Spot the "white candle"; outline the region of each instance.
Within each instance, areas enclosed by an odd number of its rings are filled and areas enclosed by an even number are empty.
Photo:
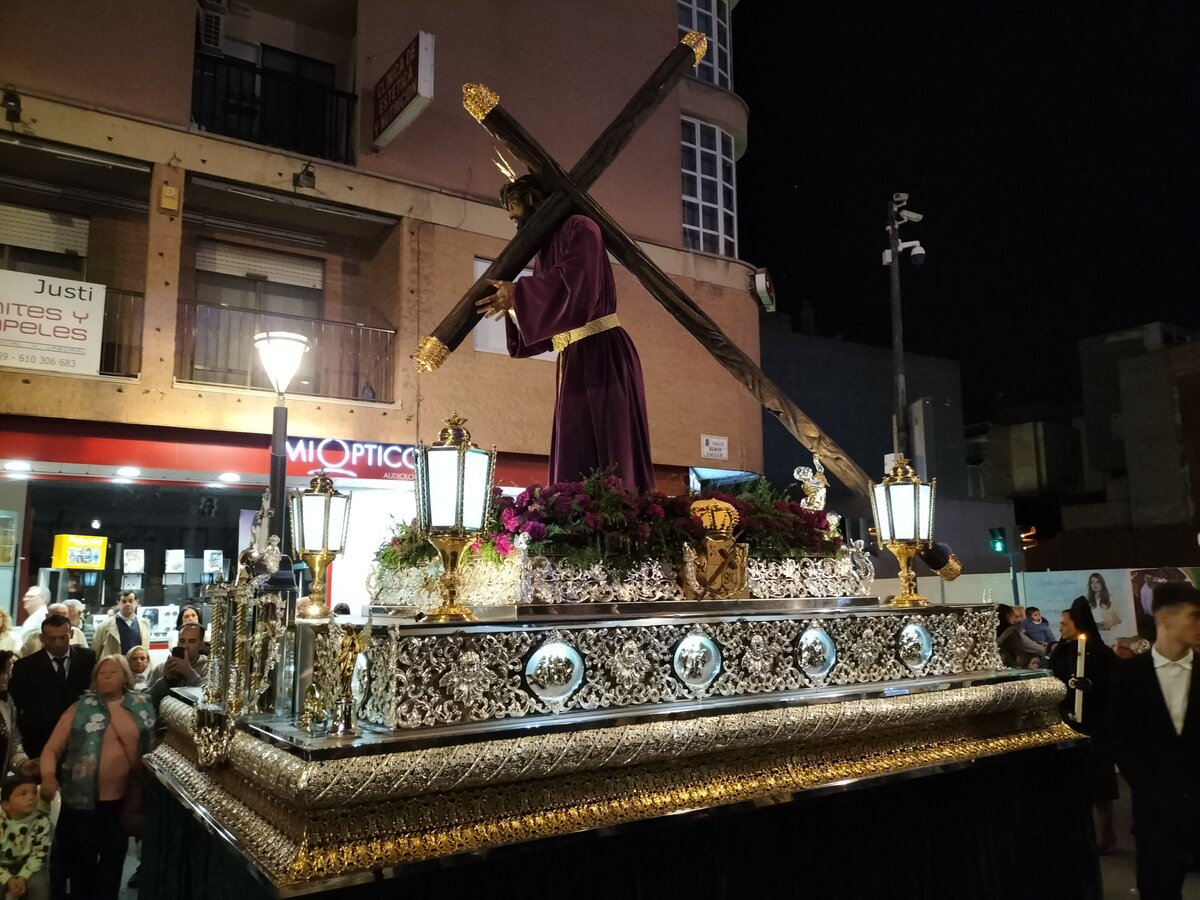
[[[1077,652],[1076,679],[1083,679],[1085,670],[1086,644],[1086,634],[1081,633],[1078,638],[1077,647]],[[1077,686],[1075,690],[1075,699],[1074,718],[1077,723],[1081,723],[1083,715],[1083,691]]]

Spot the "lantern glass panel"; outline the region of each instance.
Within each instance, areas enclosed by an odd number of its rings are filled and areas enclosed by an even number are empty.
[[[932,510],[932,490],[930,485],[922,484],[919,488],[919,513],[918,524],[919,532],[918,537],[923,540],[928,540],[932,539],[931,528],[932,520],[931,516]]]
[[[464,471],[463,494],[463,528],[468,531],[482,529],[488,504],[490,455],[487,451],[473,448],[466,452]]]
[[[885,542],[891,540],[891,528],[887,503],[886,488],[883,484],[874,484],[873,488],[876,523],[880,541]]]
[[[459,446],[449,447],[430,447],[427,454],[428,491],[430,514],[429,528],[452,528],[457,526],[459,457]]]
[[[341,553],[344,548],[349,506],[349,496],[336,494],[329,498],[329,507],[330,515],[328,529],[328,549],[336,553]]]
[[[892,539],[902,541],[916,539],[917,511],[916,485],[909,483],[890,484],[887,489],[890,500]]]
[[[326,497],[322,494],[311,494],[305,493],[300,496],[300,530],[299,538],[302,544],[301,551],[319,552],[323,549],[326,508]]]

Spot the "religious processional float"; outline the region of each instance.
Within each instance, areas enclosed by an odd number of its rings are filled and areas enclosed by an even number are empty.
[[[1001,668],[992,605],[932,607],[916,591],[910,559],[933,549],[934,484],[923,484],[901,455],[882,484],[874,484],[742,354],[726,342],[722,359],[819,458],[802,475],[804,498],[782,498],[760,484],[741,494],[682,497],[632,493],[606,472],[576,482],[530,487],[511,499],[492,492],[494,453],[475,446],[460,419],[449,418],[437,441],[417,452],[418,523],[400,525],[379,553],[360,617],[333,617],[324,600],[324,570],[344,545],[351,499],[322,474],[290,498],[293,552],[314,574],[310,596],[295,601],[278,538],[257,527],[235,583],[212,588],[212,658],[204,688],[177,690],[161,704],[168,737],[146,760],[153,773],[274,891],[291,894],[404,874],[406,865],[478,854],[507,845],[784,795],[1066,741],[1070,734],[1055,711],[1064,689],[1053,677]],[[879,543],[898,556],[904,591],[883,602],[872,594],[873,566],[862,542],[845,543],[835,514],[824,509],[825,469],[873,499]],[[596,143],[610,155],[704,50],[703,35],[686,36],[610,130]],[[600,173],[603,154],[589,151],[569,176],[554,165],[556,190],[510,247],[552,227],[575,208],[602,216],[581,190]],[[480,86],[467,86],[466,103],[485,126],[541,172],[553,165],[491,96],[480,108]],[[467,313],[455,312],[413,355],[430,372],[463,337]],[[511,278],[536,244],[503,253],[455,310],[472,308],[487,278]],[[674,286],[650,261],[613,252],[663,299]],[[672,312],[698,335],[718,330],[686,296]],[[957,575],[956,560],[941,558],[934,565],[946,579]]]

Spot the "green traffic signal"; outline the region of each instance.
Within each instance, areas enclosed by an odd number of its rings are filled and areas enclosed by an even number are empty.
[[[1007,548],[1006,531],[1003,527],[990,528],[990,536],[991,534],[990,544],[993,551],[1002,554],[1007,553]]]

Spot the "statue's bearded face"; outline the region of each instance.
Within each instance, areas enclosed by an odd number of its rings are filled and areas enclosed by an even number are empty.
[[[507,200],[507,206],[509,213],[509,218],[515,223],[518,230],[522,228],[528,220],[533,211],[531,207],[526,205],[523,198],[515,196]]]

